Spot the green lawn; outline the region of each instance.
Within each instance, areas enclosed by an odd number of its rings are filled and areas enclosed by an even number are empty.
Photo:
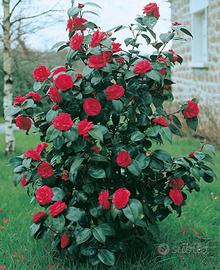
[[[215,182],[211,184],[202,183],[201,188],[201,192],[197,193],[194,192],[187,201],[187,205],[183,209],[183,213],[180,218],[176,218],[174,214],[160,224],[161,233],[159,242],[159,250],[164,251],[164,244],[169,245],[170,250],[167,255],[161,256],[156,252],[151,256],[145,251],[141,254],[135,255],[136,259],[132,258],[121,258],[117,263],[114,269],[125,270],[136,270],[140,269],[145,270],[203,270],[220,269],[220,260],[219,256],[220,250],[220,187],[219,183],[220,171],[220,152],[217,152],[215,159],[215,170],[218,176]],[[0,260],[0,268],[5,265],[6,269],[27,270],[33,269],[38,270],[70,269],[89,270],[94,268],[81,264],[77,267],[72,263],[70,267],[63,258],[56,258],[51,252],[49,239],[34,241],[29,233],[29,229],[33,212],[35,211],[34,206],[29,203],[30,199],[25,193],[22,187],[14,187],[11,181],[12,175],[11,169],[8,165],[6,159],[1,150],[0,157]],[[196,150],[199,146],[199,141],[192,139],[180,139],[171,145],[167,144],[166,149],[174,154],[186,154],[192,150]],[[16,133],[16,137],[17,153],[21,153],[26,149],[36,144],[38,138],[28,137],[20,133]],[[4,146],[2,134],[0,137],[0,145]],[[155,251],[158,249],[155,244]],[[104,269],[101,267],[94,269]],[[165,245],[165,254],[167,249]]]

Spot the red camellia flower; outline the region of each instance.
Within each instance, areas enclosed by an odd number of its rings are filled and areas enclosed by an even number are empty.
[[[173,202],[176,206],[180,206],[182,203],[184,199],[181,191],[177,189],[171,189],[169,192],[169,196]]]
[[[116,157],[116,162],[118,166],[122,167],[126,167],[130,165],[131,165],[132,161],[132,160],[129,153],[127,151],[123,150],[119,152]]]
[[[43,161],[45,162],[43,162],[38,166],[37,171],[38,175],[43,178],[46,178],[51,177],[54,173],[53,169],[49,162]]]
[[[155,118],[154,119],[153,117],[152,122],[158,124],[162,126],[168,127],[168,122],[162,117],[164,116],[160,116]]]
[[[81,78],[83,78],[83,75],[80,73],[78,73],[77,75],[76,73],[75,80],[76,81]]]
[[[83,31],[86,30],[86,26],[83,24],[87,22],[87,20],[83,18],[76,17],[73,19],[69,19],[67,23],[67,31],[68,29],[70,33],[71,32],[74,30],[79,30]]]
[[[176,62],[177,61],[179,57],[175,52],[174,50],[170,49],[169,48],[169,52],[173,55],[173,61]]]
[[[98,46],[101,41],[106,38],[106,32],[103,32],[97,31],[95,32],[94,32],[91,38],[90,46],[93,47],[94,47]]]
[[[49,211],[52,217],[55,217],[62,213],[67,207],[66,203],[61,201],[62,200],[60,200],[56,202],[49,207]]]
[[[81,34],[76,33],[74,36],[72,36],[70,43],[70,48],[73,50],[79,50],[83,42],[83,35]]]
[[[71,118],[70,114],[66,113],[60,113],[54,118],[53,122],[52,122],[55,128],[61,131],[66,131],[70,129],[73,125],[73,122]]]
[[[49,68],[48,68],[45,66],[39,66],[38,68],[34,69],[33,74],[34,80],[42,82],[47,79],[50,75],[50,71]]]
[[[60,74],[60,76],[59,74],[55,80],[55,83],[57,88],[64,92],[70,89],[74,86],[74,84],[73,80],[71,76],[67,74]]]
[[[109,196],[109,190],[105,189],[107,190],[102,191],[99,195],[98,200],[99,200],[99,204],[102,208],[107,209],[110,207]]]
[[[139,75],[143,75],[153,69],[152,65],[151,64],[148,60],[142,60],[138,62],[134,65],[134,73]]]
[[[195,157],[195,152],[193,151],[189,153],[188,156],[188,157],[193,158]]]
[[[30,92],[26,94],[27,99],[29,97],[30,97],[36,102],[40,102],[42,98],[42,96],[38,93],[34,91],[30,91]]]
[[[22,176],[21,183],[21,184],[23,187],[27,185],[27,181],[25,176]]]
[[[93,98],[86,98],[85,100],[84,98],[83,104],[83,108],[85,112],[88,116],[94,116],[99,114],[101,110],[101,108],[102,108],[100,103],[97,99]]]
[[[183,25],[181,23],[177,22],[172,22],[172,26],[178,26]]]
[[[36,150],[40,155],[42,151],[48,147],[48,144],[44,142],[41,143],[36,146]]]
[[[96,145],[93,145],[90,149],[97,153],[97,154],[100,153],[101,149]]]
[[[162,76],[165,76],[167,73],[166,69],[162,69],[159,71]]]
[[[172,179],[169,180],[169,186],[175,189],[177,189],[181,190],[184,186],[184,184],[185,184],[183,179],[180,177]]]
[[[58,89],[54,86],[53,86],[49,88],[48,95],[51,100],[52,101],[56,103],[62,103],[63,100],[61,95],[59,93]]]
[[[144,7],[143,13],[147,15],[152,15],[158,19],[160,17],[159,8],[156,3],[150,3]]]
[[[115,61],[119,63],[125,63],[125,59],[121,57],[120,58],[116,58]]]
[[[58,110],[59,106],[56,104],[55,104],[50,108],[55,111]]]
[[[66,170],[65,169],[62,173],[61,178],[63,181],[68,181],[69,179],[69,172]]]
[[[112,200],[112,202],[117,209],[121,209],[125,207],[128,203],[130,195],[130,191],[124,188],[121,188],[117,189],[113,195]]]
[[[117,84],[113,84],[115,85],[108,86],[105,91],[106,99],[110,101],[112,100],[116,100],[121,98],[124,95],[125,91],[125,90],[121,85]]]
[[[85,119],[81,121],[77,124],[78,132],[78,133],[84,137],[85,138],[87,138],[89,136],[88,132],[92,129],[94,125],[93,122],[89,121],[86,119]]]
[[[66,248],[69,244],[70,240],[69,239],[69,235],[68,237],[67,233],[66,233],[62,234],[62,235],[60,239],[60,246],[62,249]]]
[[[112,61],[112,51],[103,51],[102,54],[106,61],[108,63]]]
[[[15,96],[13,104],[15,106],[17,106],[23,103],[26,99],[26,97],[24,96]]]
[[[112,42],[112,51],[113,53],[118,52],[122,50],[120,47],[121,47],[121,44],[119,43]]]
[[[25,130],[29,130],[31,127],[32,123],[31,119],[25,116],[21,115],[20,115],[15,118],[16,124],[16,126],[20,129]]]
[[[36,149],[30,149],[32,150],[28,150],[24,153],[24,157],[25,156],[32,159],[34,161],[40,161],[41,159],[40,153],[35,150]]]
[[[43,206],[49,204],[51,201],[54,194],[51,188],[45,185],[43,186],[42,186],[35,191],[35,197],[39,204]]]
[[[34,214],[33,219],[33,223],[37,224],[40,223],[44,222],[47,218],[48,216],[48,214],[42,211],[37,212],[39,213]]]
[[[157,61],[165,64],[166,65],[168,65],[168,63],[165,57],[161,56],[157,59]]]
[[[88,65],[90,68],[99,69],[106,66],[107,62],[105,57],[102,53],[101,55],[91,55],[88,59]]]
[[[53,77],[58,74],[62,72],[66,72],[67,71],[65,67],[63,66],[59,66],[61,67],[58,67],[53,71],[52,76]]]
[[[199,108],[197,103],[192,100],[190,100],[186,103],[188,103],[187,107],[184,109],[182,113],[183,113],[184,117],[190,119],[198,116],[199,112]]]

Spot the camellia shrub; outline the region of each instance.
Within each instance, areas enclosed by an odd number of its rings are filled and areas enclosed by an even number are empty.
[[[141,245],[147,245],[152,237],[157,236],[156,224],[175,211],[179,217],[187,199],[187,194],[200,190],[199,181],[212,182],[215,176],[212,169],[205,163],[211,161],[212,146],[204,144],[198,151],[194,149],[186,156],[173,156],[162,148],[164,140],[172,141],[173,135],[181,136],[181,123],[177,117],[182,114],[191,130],[197,128],[199,109],[196,98],[182,103],[174,113],[168,113],[164,108],[164,102],[173,100],[171,89],[171,68],[182,62],[182,58],[172,50],[165,51],[166,44],[173,39],[182,39],[181,35],[192,35],[179,23],[173,23],[170,31],[157,37],[153,29],[160,15],[158,6],[153,2],[145,6],[141,15],[128,27],[131,31],[131,37],[126,38],[123,45],[117,42],[114,33],[125,28],[121,25],[105,32],[92,22],[84,18],[88,6],[97,4],[88,3],[69,8],[67,28],[70,41],[57,43],[58,50],[66,50],[66,65],[50,69],[45,66],[40,66],[33,71],[34,84],[33,90],[26,95],[15,97],[13,106],[7,112],[14,116],[16,125],[19,129],[39,134],[41,142],[34,148],[11,160],[15,175],[14,180],[16,184],[21,183],[35,202],[43,209],[33,215],[32,234],[37,239],[50,232],[53,236],[53,247],[67,252],[80,259],[88,259],[94,266],[100,262],[110,266],[115,264],[115,255]],[[138,48],[142,44],[153,46],[156,51],[150,55],[145,54]]]

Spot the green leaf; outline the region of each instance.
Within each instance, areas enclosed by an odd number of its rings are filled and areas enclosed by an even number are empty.
[[[185,28],[181,27],[183,28],[180,28],[180,32],[181,31],[187,35],[192,37],[193,39],[193,36],[190,32],[190,31]]]
[[[69,207],[66,214],[66,218],[71,221],[76,222],[77,222],[81,220],[84,215],[85,217],[85,211],[79,208],[73,207]]]
[[[22,105],[22,109],[25,110],[31,108],[35,108],[36,106],[36,105],[32,99],[30,99],[26,100],[27,101],[23,104]]]
[[[93,69],[89,68],[91,67],[85,66],[83,70],[83,75],[84,77],[88,77],[93,71]]]
[[[127,80],[132,78],[136,76],[136,74],[135,73],[131,71],[127,71],[124,77],[124,80]]]
[[[6,112],[6,116],[13,116],[17,114],[21,111],[21,108],[19,107],[10,106],[7,110]]]
[[[124,41],[124,42],[126,46],[131,45],[133,45],[135,43],[135,39],[133,38],[126,38]]]
[[[194,118],[187,118],[186,121],[188,127],[194,130],[196,130],[198,125],[198,118],[196,117],[192,117]]]
[[[19,157],[14,157],[10,159],[9,158],[9,163],[12,167],[16,167],[22,165],[22,163],[23,159]]]
[[[102,142],[103,142],[103,130],[101,126],[95,125],[88,133],[94,138]]]
[[[65,219],[63,215],[63,214],[60,215],[54,218],[52,218],[52,228],[56,230],[58,232],[62,232],[64,228],[65,224]]]
[[[108,162],[108,158],[100,154],[93,153],[90,158],[90,160],[98,162]]]
[[[114,109],[117,113],[120,113],[123,109],[123,102],[119,100],[112,100],[112,104]]]
[[[42,85],[42,83],[38,81],[35,81],[33,85],[33,90],[37,92],[41,89]]]
[[[69,17],[76,17],[80,11],[80,9],[78,8],[70,7],[72,8],[68,9],[67,13]]]
[[[86,14],[91,14],[97,16],[98,16],[100,15],[93,11],[83,11],[82,14],[83,17],[85,13]]]
[[[102,9],[102,7],[96,3],[92,2],[87,2],[83,4],[85,5],[89,5],[97,8]]]
[[[62,147],[65,141],[63,137],[64,136],[60,136],[56,137],[53,141],[53,144],[54,148],[57,148],[55,149],[60,150]]]
[[[115,232],[113,228],[110,224],[106,223],[101,223],[103,224],[99,224],[98,227],[99,228],[100,228],[105,236],[110,236],[115,234]]]
[[[101,44],[109,50],[112,50],[112,40],[109,38],[107,38],[100,42],[100,44]]]
[[[62,131],[55,129],[53,125],[51,125],[47,130],[46,134],[48,141],[52,141],[57,138],[57,137],[62,135]]]
[[[174,35],[174,33],[163,33],[159,35],[159,37],[163,43],[167,43],[171,40],[173,39]]]
[[[98,257],[101,262],[106,265],[110,266],[114,266],[115,262],[115,257],[114,253],[106,249],[100,249],[98,253]]]
[[[143,207],[140,201],[136,199],[130,199],[130,200],[127,206],[123,209],[122,210],[124,214],[132,223],[136,223],[138,221],[136,220],[141,220],[144,216],[143,211]]]
[[[65,42],[67,41],[61,41],[56,43],[52,46],[51,50],[55,49],[67,43]]]
[[[76,234],[76,241],[77,245],[79,245],[85,242],[91,237],[92,233],[91,229],[87,228],[83,228],[85,229],[82,229],[78,232]]]
[[[155,81],[160,83],[161,81],[161,76],[159,72],[155,70],[150,70],[152,71],[147,72],[147,77]]]
[[[102,230],[103,229],[99,227],[95,227],[92,232],[94,237],[98,242],[105,243],[106,238]]]
[[[106,176],[104,169],[92,167],[90,167],[88,171],[88,174],[92,177],[98,179],[105,178]]]
[[[79,136],[77,127],[74,125],[70,130],[63,132],[64,137],[68,139],[68,141],[69,141],[73,142],[77,140]]]
[[[202,147],[202,151],[206,153],[209,153],[214,154],[215,152],[215,147],[213,145],[209,144],[204,144]]]
[[[48,111],[46,115],[46,121],[51,122],[52,122],[54,118],[58,115],[58,111],[52,110],[52,109]]]
[[[82,248],[80,249],[80,253],[85,256],[89,256],[88,257],[95,255],[97,251],[97,249],[93,247],[87,246],[89,247]]]
[[[151,40],[150,37],[145,34],[141,34],[142,37],[146,40],[147,44],[150,44]]]
[[[54,194],[52,200],[55,201],[61,200],[65,197],[65,193],[61,188],[55,187],[53,188],[52,189]]]
[[[151,29],[155,26],[157,22],[157,18],[156,18],[153,16],[144,16],[143,20],[143,24],[146,26]]]
[[[141,174],[141,170],[137,161],[135,160],[133,160],[131,165],[127,167],[130,173],[131,173],[136,176],[139,176]]]
[[[155,150],[153,153],[153,156],[158,159],[162,161],[164,161],[171,162],[172,160],[171,155],[166,151],[161,149],[157,149],[159,150]]]
[[[94,29],[99,27],[94,23],[89,21],[89,22],[84,23],[84,25],[88,28],[93,30]]]
[[[70,168],[70,174],[72,174],[77,173],[77,172],[84,160],[84,158],[79,158],[79,157],[75,159]]]
[[[136,131],[132,133],[131,136],[131,141],[135,142],[140,141],[146,136],[141,132],[139,131]]]
[[[161,133],[163,137],[169,141],[171,144],[172,140],[172,133],[169,127],[162,127],[161,129]]]
[[[143,170],[149,165],[150,161],[150,157],[149,157],[142,153],[140,153],[136,158],[137,163],[141,170]]]
[[[41,224],[37,224],[33,223],[30,227],[31,231],[31,236],[34,237],[35,235],[39,230],[41,226]]]

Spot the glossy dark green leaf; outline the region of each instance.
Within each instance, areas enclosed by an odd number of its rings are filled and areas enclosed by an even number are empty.
[[[114,266],[115,262],[115,257],[114,253],[106,249],[100,249],[98,253],[98,257],[100,261],[106,265],[110,266]]]

